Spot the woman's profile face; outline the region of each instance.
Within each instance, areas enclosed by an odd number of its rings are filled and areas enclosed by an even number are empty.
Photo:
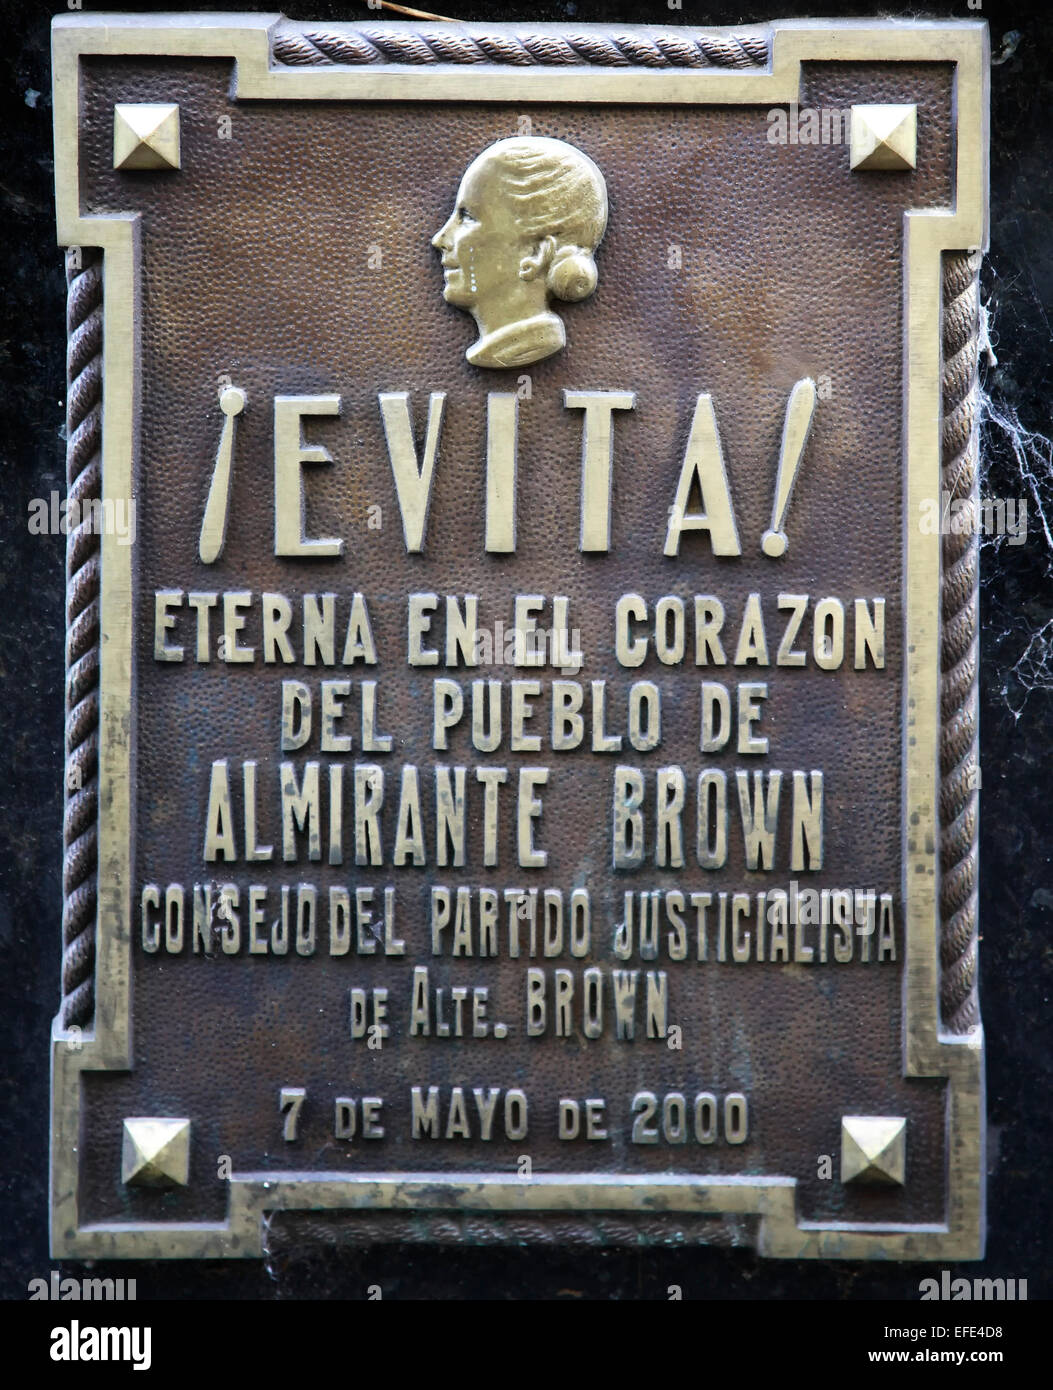
[[[518,282],[520,262],[527,248],[507,198],[503,195],[500,170],[495,161],[483,154],[470,165],[461,182],[454,210],[444,225],[432,239],[432,245],[440,250],[445,278],[444,299],[455,306],[467,309]]]

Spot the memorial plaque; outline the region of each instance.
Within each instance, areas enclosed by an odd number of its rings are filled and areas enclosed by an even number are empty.
[[[268,16],[75,16],[53,25],[58,233],[69,260],[68,722],[63,1004],[53,1034],[53,1253],[70,1258],[261,1256],[275,1230],[316,1241],[725,1242],[781,1257],[966,1260],[982,1254],[984,1052],[976,996],[976,540],[978,269],[986,235],[986,29],[978,23],[784,23],[738,31],[398,23],[323,29]]]

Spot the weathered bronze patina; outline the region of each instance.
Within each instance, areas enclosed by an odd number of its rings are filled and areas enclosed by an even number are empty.
[[[70,653],[64,1002],[54,1030],[53,1243],[56,1256],[259,1256],[266,1218],[326,1239],[734,1240],[775,1256],[948,1260],[982,1252],[982,1038],[975,998],[975,539],[969,527],[976,475],[977,266],[985,240],[986,32],[981,24],[786,24],[732,33],[426,25],[321,31],[268,18],[79,16],[54,22],[58,235],[70,252]]]

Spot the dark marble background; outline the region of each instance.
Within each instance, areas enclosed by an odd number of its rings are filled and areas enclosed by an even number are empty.
[[[982,611],[981,1001],[987,1037],[989,1148],[989,1238],[987,1259],[962,1273],[1028,1279],[1031,1298],[1049,1297],[1050,1215],[1050,997],[1053,888],[1050,789],[1053,765],[1053,469],[1050,454],[1053,163],[1049,137],[1053,84],[1053,22],[1043,2],[968,5],[750,4],[605,0],[533,5],[434,0],[439,12],[460,20],[577,21],[731,25],[792,16],[984,18],[992,34],[991,247],[983,278],[997,363],[987,367],[986,495],[1028,499],[1028,542],[985,545]],[[28,501],[64,487],[64,274],[53,223],[48,22],[62,6],[0,0],[0,190],[5,258],[0,303],[0,709],[0,1295],[24,1299],[28,1280],[50,1271],[46,1237],[48,1038],[59,997],[61,878],[64,538],[29,535]],[[286,1249],[267,1263],[120,1265],[96,1272],[137,1277],[139,1298],[365,1298],[368,1285],[381,1284],[385,1298],[666,1299],[668,1285],[680,1284],[685,1298],[916,1299],[925,1267],[767,1262],[744,1250],[439,1249],[395,1246],[328,1257]],[[308,0],[287,10],[296,19],[379,21],[365,5]],[[186,8],[265,9],[230,1]],[[113,4],[99,9],[140,11],[171,6]]]

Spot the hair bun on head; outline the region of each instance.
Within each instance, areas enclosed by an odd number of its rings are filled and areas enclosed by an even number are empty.
[[[580,246],[564,245],[557,250],[546,277],[546,286],[553,295],[562,300],[575,301],[587,298],[595,289],[597,282],[597,269],[592,253]]]

